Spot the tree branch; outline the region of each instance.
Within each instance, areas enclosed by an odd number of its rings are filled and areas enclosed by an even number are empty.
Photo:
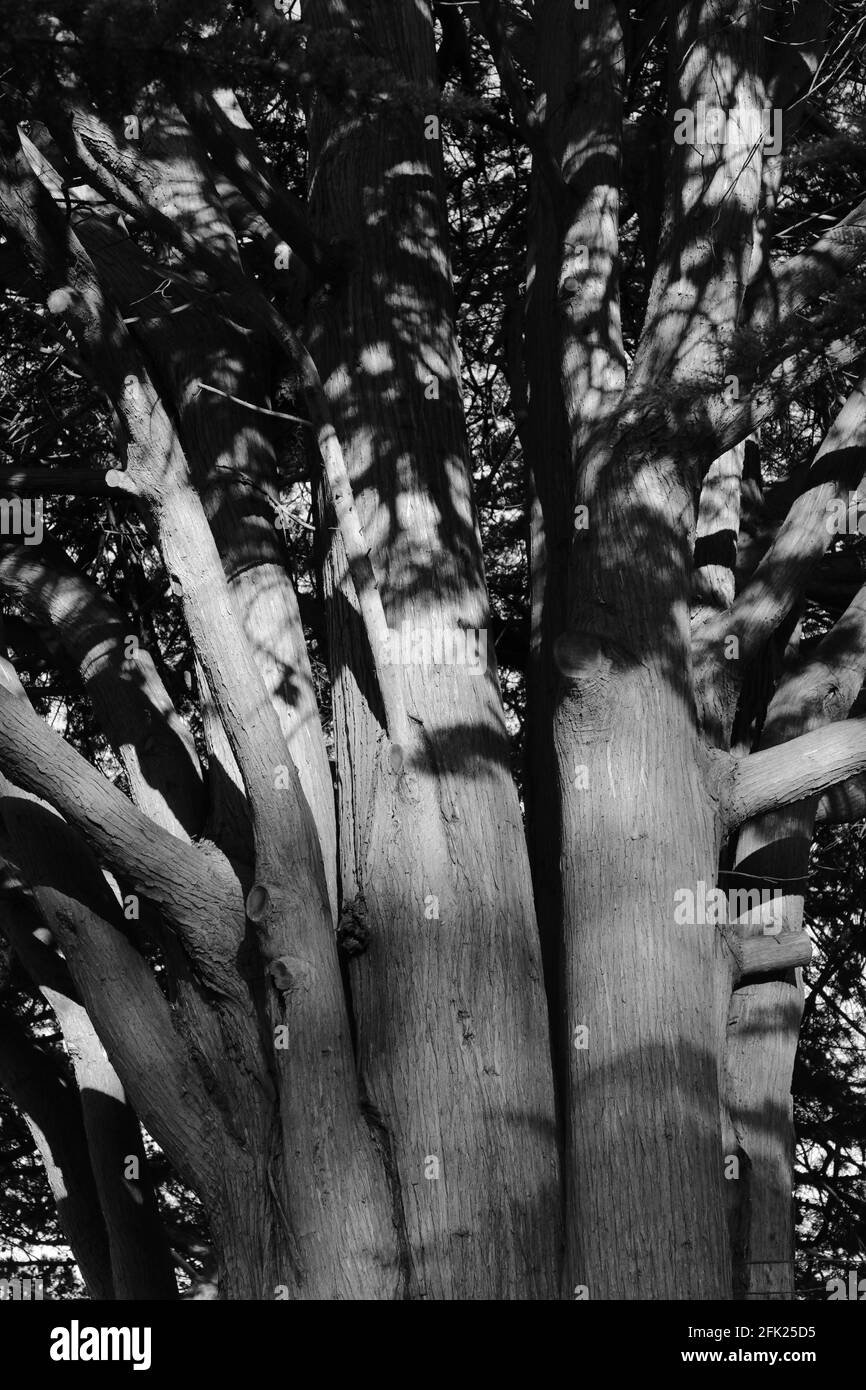
[[[45,935],[45,921],[20,891],[12,901],[7,896],[5,929],[23,963],[57,1019],[76,1080],[93,1174],[108,1235],[115,1298],[171,1299],[178,1296],[171,1261],[150,1181],[138,1122],[128,1104],[119,1079],[104,1050],[71,979],[63,981],[68,972],[62,959],[39,939]],[[128,1159],[137,1159],[138,1176],[127,1174]]]
[[[741,759],[730,759],[720,785],[721,814],[727,833],[751,818],[810,797],[820,795],[844,779],[866,771],[866,717],[838,722]]]
[[[215,394],[229,400],[238,405],[267,417],[278,419],[297,424],[309,426],[311,421],[302,417],[266,408],[240,398],[201,381],[194,382],[197,389]]]
[[[0,776],[0,814],[25,877],[33,884],[34,899],[63,950],[84,1005],[104,1047],[117,1066],[139,1116],[192,1187],[213,1182],[217,1171],[213,1158],[213,1141],[222,1128],[216,1109],[194,1067],[187,1043],[178,1033],[172,1012],[147,961],[127,938],[120,906],[96,863],[73,829],[54,811]]]
[[[48,1054],[0,1006],[0,1083],[24,1118],[43,1163],[61,1227],[70,1244],[91,1298],[110,1301],[114,1296],[107,1234],[98,1199],[78,1096],[69,1079],[64,1078]]]
[[[536,42],[535,25],[537,21],[526,16],[508,0],[501,0],[500,7],[503,32],[510,51],[527,73],[532,71],[536,55]],[[459,6],[471,26],[478,32],[485,33],[481,4],[476,0],[468,0]]]
[[[730,611],[719,616],[701,632],[701,641],[705,648],[720,647],[724,639],[733,636],[738,639],[740,668],[754,657],[793,606],[806,584],[811,572],[829,546],[834,533],[829,520],[829,504],[861,485],[866,474],[866,375],[859,382],[823,440],[812,464],[813,485],[795,499],[773,542]]]
[[[180,583],[186,619],[250,798],[257,838],[257,857],[272,865],[270,873],[278,880],[284,850],[293,856],[299,917],[326,887],[319,838],[279,723],[231,601],[226,578],[177,434],[114,306],[106,300],[91,259],[42,186],[20,161],[0,188],[0,215],[24,242],[51,290],[48,308],[64,318],[108,391],[130,440],[128,471],[146,499],[157,524],[165,565]],[[159,227],[195,256],[197,244],[162,214],[154,214]],[[281,766],[287,769],[288,788],[279,789],[275,774]],[[222,273],[220,260],[204,250],[205,259]],[[280,826],[280,850],[270,843],[275,826]],[[42,793],[52,801],[51,788]],[[138,199],[124,194],[127,203]]]
[[[77,669],[103,730],[118,750],[128,776],[133,800],[158,826],[186,839],[199,833],[203,822],[204,800],[202,776],[192,736],[178,715],[158,675],[150,654],[133,639],[133,653],[128,655],[130,622],[116,605],[76,567],[61,547],[46,537],[38,548],[9,543],[0,545],[0,590],[14,597],[33,620],[51,627]]]
[[[226,88],[207,93],[186,74],[176,85],[174,94],[190,125],[216,164],[297,255],[317,280],[339,269],[341,257],[314,234],[303,205],[275,181],[265,164],[251,128],[234,93]]]
[[[509,101],[516,123],[534,157],[535,163],[547,187],[554,209],[561,215],[567,203],[568,187],[559,164],[555,158],[542,123],[525,94],[522,83],[514,67],[506,36],[504,23],[499,0],[480,0],[479,9],[483,28],[500,80],[503,92]]]
[[[230,920],[238,911],[238,885],[225,860],[215,851],[189,845],[158,827],[33,712],[8,661],[1,660],[0,671],[0,765],[14,783],[53,805],[78,829],[103,862],[129,881],[131,888],[153,901],[187,946],[205,976],[225,992],[236,983],[235,950],[214,931],[213,918]]]
[[[819,802],[816,814],[816,824],[847,824],[866,818],[866,776],[861,775],[846,780],[828,789]]]
[[[807,932],[781,932],[777,935],[759,935],[743,937],[732,931],[728,931],[727,938],[734,956],[735,969],[733,983],[735,988],[743,979],[757,975],[769,975],[808,965],[812,956],[812,944]]]
[[[687,409],[681,422],[680,433],[699,447],[706,442],[715,457],[757,432],[761,425],[777,416],[794,397],[820,381],[833,369],[843,369],[862,362],[863,349],[854,336],[838,337],[835,328],[827,327],[834,335],[832,339],[824,338],[818,345],[811,343],[793,353],[764,374],[760,373],[752,386],[737,399],[728,402],[720,386],[708,395],[704,392],[696,405]],[[733,376],[737,375],[738,364],[735,360],[729,364]]]
[[[339,971],[321,843],[274,709],[233,606],[220,559],[174,427],[79,239],[48,194],[19,164],[0,190],[0,216],[24,243],[51,289],[49,308],[64,318],[109,393],[129,438],[128,462],[152,512],[167,569],[179,579],[190,633],[242,775],[253,816],[256,879],[246,899],[246,915],[256,931],[268,1030],[283,1022],[289,990],[296,1048],[270,1052],[280,1092],[280,1120],[287,1143],[302,1159],[288,1177],[293,1240],[304,1241],[311,1261],[319,1257],[314,1238],[325,1220],[344,1226],[346,1213],[338,1200],[324,1216],[316,1175],[322,1156],[348,1150],[356,1156],[338,1184],[348,1196],[361,1183],[366,1194],[383,1183],[378,1155],[371,1149],[358,1106],[357,1080]],[[342,524],[355,503],[334,488],[334,472],[345,466],[315,366],[278,314],[245,278],[161,214],[153,214],[152,227],[235,291],[246,321],[265,324],[285,349],[300,350],[301,372]],[[42,780],[19,744],[35,738],[33,728],[7,690],[0,707],[10,715],[0,737],[0,750],[32,783],[50,781],[45,795],[60,806],[57,772]],[[236,966],[245,923],[234,913],[218,950],[230,949],[224,993],[240,1008],[247,983]],[[92,800],[84,808],[69,794],[62,802],[113,858],[137,853],[134,846],[119,848],[113,835],[96,825]],[[183,923],[187,938],[213,934],[212,909],[203,901],[191,922]],[[93,786],[93,795],[115,819],[119,814],[116,798]],[[121,206],[136,204],[136,214],[150,214],[134,195],[120,190]],[[148,1117],[124,1071],[136,1109],[150,1128]],[[167,920],[177,919],[177,903],[168,898],[163,907]],[[74,764],[82,782],[99,776]],[[401,698],[399,671],[386,667]],[[309,1085],[316,1085],[317,1105],[309,1105]],[[207,965],[196,951],[202,978]],[[385,613],[375,589],[383,626]],[[67,766],[72,749],[62,749]],[[140,832],[153,838],[156,827]]]
[[[796,324],[795,316],[808,304],[837,287],[848,272],[858,266],[866,256],[866,199],[834,227],[822,234],[808,250],[790,258],[771,276],[769,286],[759,283],[750,290],[744,305],[743,322],[750,330],[758,332],[787,323]]]
[[[298,369],[355,588],[386,715],[392,746],[391,760],[395,771],[399,770],[411,739],[398,669],[384,660],[388,642],[387,623],[368,545],[356,509],[343,452],[333,425],[330,407],[317,368],[309,351],[265,296],[250,283],[240,267],[219,256],[135,192],[137,171],[117,148],[109,131],[100,126],[100,155],[110,160],[111,169],[96,159],[79,128],[82,118],[73,111],[71,125],[57,134],[92,184],[124,211],[142,220],[154,233],[182,252],[192,264],[200,267],[235,298],[242,318],[250,319],[273,339]],[[89,283],[89,293],[102,300],[97,281],[82,263],[85,252],[70,232],[70,243],[80,276]],[[57,265],[51,266],[43,254],[38,255],[39,269],[56,282]],[[14,206],[7,201],[6,221],[16,224]],[[55,240],[67,231],[62,219],[54,234]],[[40,210],[42,222],[50,216],[43,200]],[[121,165],[129,186],[113,170]],[[53,208],[55,226],[61,213]],[[116,369],[108,377],[117,380]],[[94,121],[88,118],[88,130]]]
[[[724,358],[739,317],[751,262],[755,219],[761,190],[762,141],[753,134],[761,128],[763,89],[758,5],[743,7],[729,0],[722,4],[676,4],[669,19],[672,102],[679,110],[694,111],[699,102],[731,112],[726,140],[674,140],[670,148],[665,209],[657,264],[648,300],[645,322],[625,393],[627,398],[670,375],[675,382],[696,382],[713,376],[724,383]],[[728,446],[718,446],[712,451],[717,458]]]

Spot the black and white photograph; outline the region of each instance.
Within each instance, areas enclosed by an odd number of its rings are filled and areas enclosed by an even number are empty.
[[[292,1303],[572,1303],[567,1330],[644,1373],[703,1363],[809,1364],[829,1375],[830,1344],[862,1347],[860,1315],[826,1306],[866,1300],[866,3],[838,0],[0,0],[0,1336],[40,1378],[226,1370],[236,1349],[250,1373],[313,1331]]]

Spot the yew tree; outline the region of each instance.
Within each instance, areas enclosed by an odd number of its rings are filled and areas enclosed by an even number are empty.
[[[176,1297],[170,1247],[143,1160],[142,1126],[204,1209],[221,1299],[486,1299],[787,1297],[793,1293],[791,1082],[810,946],[802,900],[815,825],[866,816],[866,624],[857,491],[866,476],[862,23],[857,7],[820,0],[437,2],[418,0],[56,2],[3,8],[4,100],[0,113],[0,270],[7,320],[3,391],[43,392],[34,431],[6,419],[0,576],[4,624],[0,684],[0,926],[31,989],[57,1018],[63,1058],[41,1047],[29,1011],[0,1006],[0,1079],[40,1148],[65,1234],[94,1298]],[[816,632],[803,621],[821,583],[834,598]],[[44,499],[39,537],[22,529],[33,499]],[[507,505],[517,478],[526,526],[514,526]],[[495,414],[506,442],[492,462],[488,425]]]

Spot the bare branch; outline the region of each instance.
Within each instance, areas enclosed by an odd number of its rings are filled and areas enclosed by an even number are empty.
[[[0,765],[14,783],[56,807],[81,833],[104,863],[129,880],[131,887],[160,906],[165,918],[186,942],[193,956],[224,990],[236,977],[233,950],[227,949],[207,922],[238,913],[238,886],[226,862],[214,851],[195,848],[158,827],[35,714],[24,697],[10,662],[0,662]]]
[[[106,1299],[114,1298],[107,1234],[99,1204],[77,1092],[61,1074],[53,1060],[4,1009],[0,1007],[0,1082],[25,1120],[43,1163],[48,1183],[57,1208],[59,1222],[71,1246],[91,1298]]]
[[[75,122],[83,119],[74,113],[66,144],[90,181],[123,210],[142,220],[159,236],[182,251],[192,265],[199,265],[236,299],[241,317],[253,320],[279,345],[298,369],[338,523],[340,527],[388,723],[392,746],[391,761],[395,771],[402,767],[404,754],[411,740],[398,670],[384,659],[388,641],[387,622],[368,546],[356,508],[343,452],[333,424],[330,406],[315,363],[307,348],[264,295],[251,284],[239,266],[219,256],[122,182],[118,174],[96,159]],[[109,150],[111,164],[121,164],[134,187],[136,172],[115,145],[110,132],[100,126],[100,155]],[[98,283],[83,264],[84,249],[77,243],[78,271],[90,282],[89,293],[101,299]],[[36,254],[44,274],[51,269],[43,253]],[[16,222],[13,206],[7,202],[6,221]],[[55,239],[66,232],[65,223],[55,231]],[[56,265],[47,278],[56,280]],[[43,202],[42,220],[49,216]],[[92,130],[93,120],[88,117],[87,128]],[[116,367],[108,379],[117,378]],[[6,212],[0,197],[0,213]],[[54,208],[55,224],[60,213]],[[68,258],[64,247],[62,263]]]
[[[701,102],[732,112],[726,140],[675,140],[670,148],[666,200],[657,264],[649,296],[645,321],[626,391],[626,398],[669,375],[674,382],[690,382],[716,376],[722,385],[724,359],[738,319],[750,269],[755,221],[761,190],[762,140],[760,133],[763,99],[757,6],[743,8],[727,2],[721,6],[677,5],[671,13],[670,61],[672,72],[672,105],[689,113]],[[717,457],[727,445],[714,448]]]
[[[535,21],[529,18],[508,0],[500,0],[501,21],[504,35],[510,51],[525,70],[531,73],[536,55]],[[481,33],[485,32],[482,16],[482,7],[478,0],[467,0],[459,6],[471,26]]]
[[[745,303],[743,321],[752,330],[759,331],[789,321],[794,325],[794,316],[808,304],[836,288],[848,272],[860,265],[866,256],[866,199],[834,227],[822,234],[808,250],[790,258],[771,277],[769,289],[761,283],[750,291]]]
[[[732,931],[726,935],[734,956],[735,965],[734,986],[743,978],[765,974],[775,974],[787,970],[808,965],[812,956],[812,944],[807,932],[781,932],[777,935],[759,935],[743,937]]]
[[[194,385],[198,390],[203,390],[222,397],[250,410],[267,417],[284,420],[288,422],[309,426],[313,423],[309,419],[259,406],[198,380]]]
[[[114,1295],[118,1298],[175,1298],[177,1291],[165,1239],[149,1179],[139,1124],[127,1101],[119,1079],[101,1043],[62,958],[41,939],[46,935],[45,920],[19,891],[4,925],[15,949],[57,1019],[78,1088],[93,1173],[108,1234]],[[129,1155],[137,1157],[139,1177],[128,1176],[126,1166]]]
[[[201,832],[204,810],[202,777],[192,736],[178,715],[158,675],[150,654],[129,634],[129,621],[115,604],[75,566],[63,549],[46,537],[38,549],[19,544],[0,545],[0,589],[15,597],[32,619],[51,627],[77,669],[104,731],[118,749],[128,776],[133,800],[156,824],[185,839]]]
[[[822,793],[847,777],[866,771],[866,717],[841,721],[740,759],[731,758],[720,786],[722,818],[728,832],[751,818]]]
[[[190,1184],[211,1182],[216,1171],[213,1161],[213,1139],[221,1127],[217,1111],[193,1064],[186,1040],[178,1033],[172,1012],[147,961],[126,937],[121,907],[79,835],[54,810],[17,789],[7,778],[0,776],[0,804],[4,823],[23,872],[34,885],[34,898],[64,951],[88,1015],[109,1055],[115,1060],[139,1116]],[[74,1027],[83,1046],[86,1024],[79,1013]]]
[[[272,177],[259,150],[251,128],[234,93],[226,89],[219,89],[210,94],[186,74],[176,85],[175,96],[192,128],[209,152],[215,163],[300,258],[316,278],[338,269],[341,258],[315,235],[308,220],[304,206]]]
[[[858,776],[844,781],[828,789],[819,802],[816,814],[816,824],[847,824],[863,819],[866,815],[866,776]]]
[[[817,451],[812,467],[814,485],[797,497],[765,556],[729,612],[721,616],[702,635],[704,643],[719,645],[726,637],[735,636],[739,643],[739,658],[742,663],[754,656],[791,608],[807,582],[808,576],[831,542],[833,531],[829,518],[829,505],[858,486],[866,473],[866,377],[862,377]]]
[[[533,155],[537,167],[545,182],[555,210],[563,211],[567,198],[568,189],[559,164],[554,156],[542,122],[528,100],[510,54],[499,0],[480,0],[479,8],[483,27],[504,93],[509,101],[516,123]]]

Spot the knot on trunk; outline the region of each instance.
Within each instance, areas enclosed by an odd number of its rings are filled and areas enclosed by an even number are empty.
[[[337,928],[337,938],[339,947],[350,957],[362,954],[368,947],[370,935],[369,919],[364,896],[359,894],[344,906],[340,916]]]
[[[54,316],[60,316],[73,310],[81,301],[81,295],[75,293],[72,288],[67,286],[53,291],[49,294],[46,303],[49,312]]]
[[[557,638],[553,649],[554,661],[565,683],[563,707],[567,719],[573,724],[572,737],[578,736],[584,742],[609,737],[613,721],[615,697],[620,702],[622,695],[611,678],[615,646],[592,632],[578,630],[564,633]]]
[[[256,925],[260,925],[265,922],[271,911],[273,905],[271,895],[266,885],[262,883],[255,883],[248,894],[245,902],[246,916]]]
[[[599,637],[592,633],[579,631],[562,633],[555,641],[553,651],[554,659],[559,670],[566,679],[576,681],[599,679],[606,676],[612,664]]]
[[[290,956],[280,956],[269,962],[268,972],[276,989],[283,993],[293,992],[300,988],[307,989],[311,987],[315,974],[314,968],[302,959]]]

